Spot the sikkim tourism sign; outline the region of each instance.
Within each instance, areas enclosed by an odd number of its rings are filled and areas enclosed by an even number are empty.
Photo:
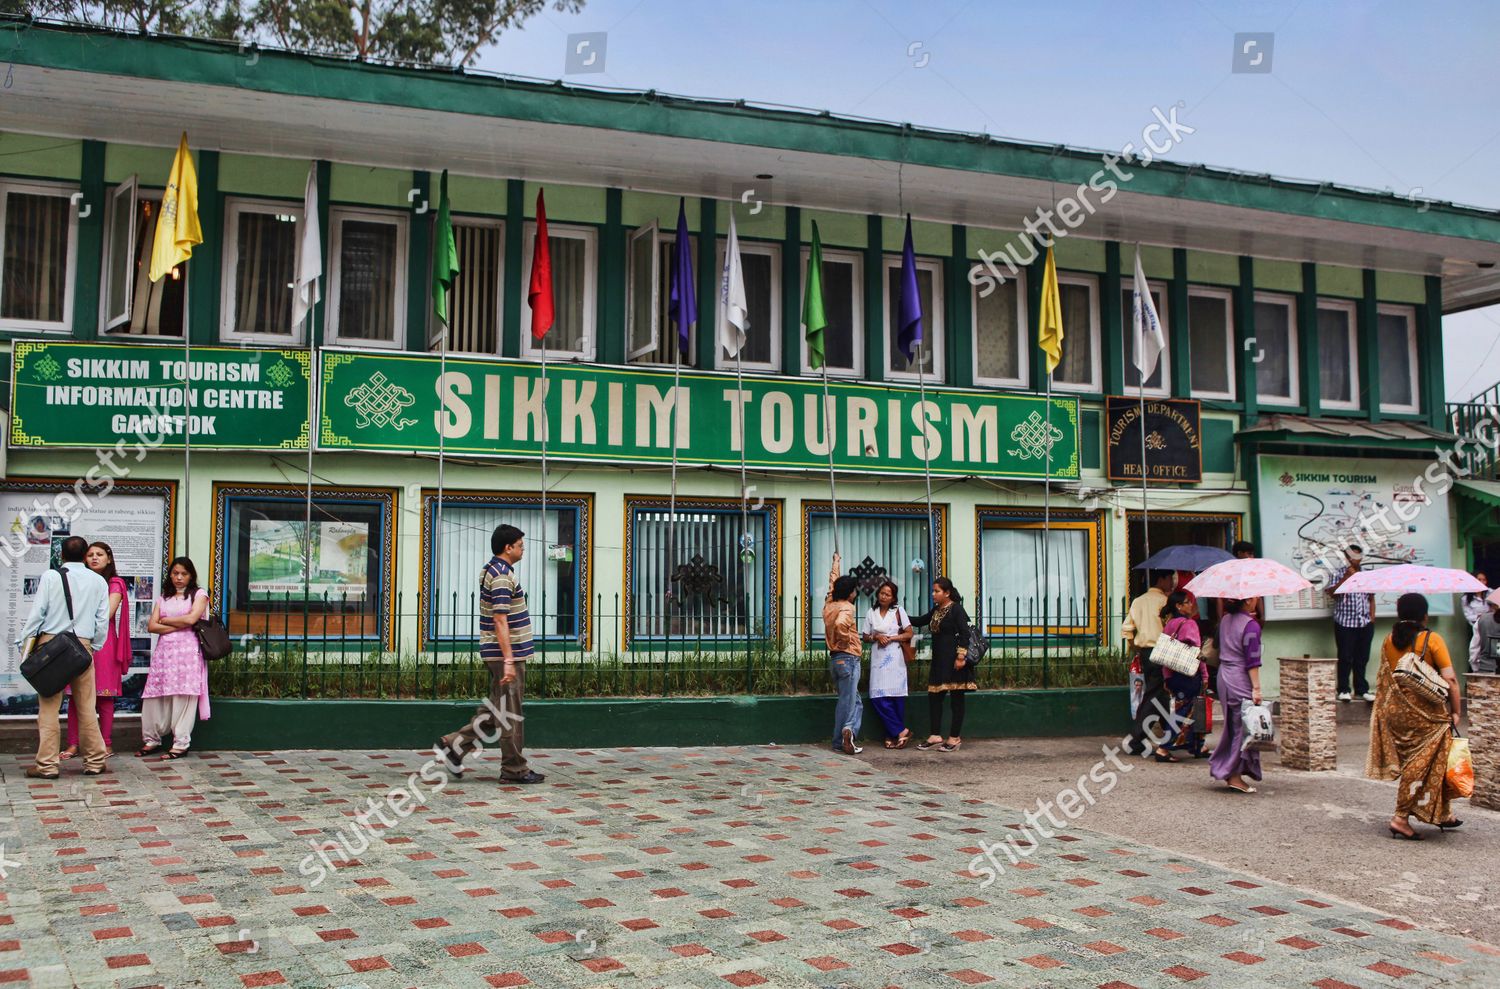
[[[65,447],[105,449],[122,442],[154,449],[181,449],[186,442],[194,449],[249,450],[307,450],[312,356],[308,350],[272,350],[202,347],[185,354],[182,346],[36,341],[16,341],[12,361],[12,412],[7,438],[11,447]]]
[[[437,453],[524,458],[540,457],[545,426],[547,457],[568,461],[663,465],[675,460],[682,466],[738,467],[742,456],[754,468],[827,470],[830,454],[836,470],[887,475],[921,475],[925,466],[938,475],[1074,479],[1079,477],[1079,406],[1074,398],[927,387],[924,395],[916,382],[888,385],[833,380],[825,387],[821,378],[703,372],[684,368],[674,380],[673,370],[556,363],[548,365],[545,395],[538,363],[499,360],[320,350],[317,449]]]

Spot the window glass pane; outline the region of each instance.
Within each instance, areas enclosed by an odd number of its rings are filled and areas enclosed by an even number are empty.
[[[552,270],[554,302],[554,326],[547,334],[548,346],[581,353],[586,346],[588,289],[590,274],[588,267],[588,244],[583,238],[549,236]]]
[[[630,330],[629,335],[630,361],[638,360],[637,353],[651,346],[654,339],[655,324],[652,310],[653,260],[652,237],[648,228],[634,232],[630,244]]]
[[[985,527],[982,536],[983,566],[983,614],[988,625],[1040,625],[1044,590],[1048,597],[1048,617],[1053,624],[1080,625],[1087,624],[1091,573],[1087,531],[1080,529],[1047,529],[1046,569],[1051,579],[1044,585],[1042,528],[1028,527]]]
[[[746,532],[740,511],[705,510],[692,506],[678,509],[674,528],[670,512],[658,509],[635,509],[633,516],[630,605],[632,637],[734,638],[765,634],[768,620],[767,592],[771,561],[767,538],[769,517],[765,511],[750,512],[748,522],[756,553],[749,563],[741,561],[741,538]]]
[[[1093,328],[1096,324],[1094,310],[1094,293],[1090,285],[1071,283],[1060,283],[1059,290],[1064,330],[1064,338],[1062,359],[1054,372],[1054,382],[1082,386],[1090,386],[1096,383],[1093,361]]]
[[[132,272],[134,285],[131,315],[128,323],[115,328],[112,332],[136,335],[181,337],[183,331],[188,267],[192,262],[179,265],[159,282],[151,282],[149,276],[151,254],[160,198],[148,199],[138,198],[135,225],[134,266]]]
[[[428,550],[436,556],[437,584],[428,612],[428,639],[478,641],[479,582],[482,571],[492,557],[490,537],[500,524],[512,524],[525,532],[527,551],[517,568],[533,625],[540,635],[576,639],[580,628],[577,562],[583,548],[576,546],[579,509],[568,507],[547,510],[544,528],[540,506],[482,505],[445,502],[442,511],[442,545]]]
[[[459,261],[459,273],[455,280],[449,306],[450,332],[449,348],[454,351],[481,354],[499,353],[499,325],[498,286],[501,278],[503,242],[499,226],[455,223],[453,229]]]
[[[901,268],[887,266],[887,309],[890,331],[887,351],[890,371],[933,374],[933,349],[936,320],[933,291],[934,273],[928,268],[918,268],[916,273],[922,318],[923,338],[914,360],[909,361],[905,350],[900,344]]]
[[[1293,311],[1290,305],[1279,302],[1256,301],[1254,331],[1256,352],[1262,357],[1256,367],[1257,397],[1291,400],[1293,391],[1291,360]]]
[[[911,613],[920,614],[928,610],[930,580],[935,574],[930,562],[929,534],[926,517],[908,518],[864,517],[841,510],[838,521],[838,534],[845,573],[854,573],[861,581],[857,609],[861,614],[870,604],[881,577],[888,576],[901,588],[901,605]],[[805,594],[813,636],[818,639],[824,634],[821,613],[823,599],[827,593],[827,569],[833,553],[833,519],[827,515],[812,515],[809,524],[809,545],[808,587]],[[919,580],[912,570],[913,560],[921,561],[923,566]]]
[[[824,332],[825,361],[828,369],[855,370],[855,270],[852,262],[824,257],[822,264],[822,283],[827,323]]]
[[[394,342],[397,318],[396,307],[398,228],[394,223],[344,218],[341,222],[340,291],[338,314],[338,336],[345,338]]]
[[[1191,387],[1194,392],[1226,395],[1231,393],[1231,356],[1228,350],[1228,300],[1218,296],[1189,295],[1189,340],[1191,364]]]
[[[124,190],[116,190],[111,199],[111,212],[109,218],[109,252],[110,266],[108,276],[106,316],[110,320],[127,315],[127,295],[134,257],[130,228],[132,197]]]
[[[237,213],[236,238],[237,264],[234,274],[234,329],[241,333],[287,334],[293,332],[291,317],[298,227],[295,216],[244,210]]]
[[[1416,402],[1412,384],[1412,361],[1409,316],[1398,313],[1379,313],[1377,318],[1380,365],[1380,401],[1383,406],[1414,406]]]
[[[1139,388],[1139,372],[1135,365],[1134,333],[1133,316],[1134,292],[1132,287],[1122,288],[1122,331],[1124,339],[1124,383],[1127,388]],[[1144,384],[1147,389],[1163,387],[1165,368],[1170,356],[1170,341],[1167,349],[1163,349],[1152,373]],[[1163,293],[1152,287],[1150,293],[1162,326],[1164,338],[1168,336],[1166,313]]]
[[[745,252],[742,247],[741,260],[749,322],[745,343],[741,350],[741,361],[766,364],[772,362],[772,339],[774,306],[780,303],[773,296],[773,255]]]
[[[1009,279],[996,287],[987,297],[977,297],[975,309],[975,340],[979,377],[1016,381],[1023,379],[1021,372],[1017,299],[1020,287],[1015,279]],[[1084,336],[1082,346],[1087,347],[1087,340]]]
[[[1354,401],[1350,343],[1353,330],[1349,311],[1341,308],[1318,308],[1320,394],[1323,402],[1349,403]]]
[[[671,305],[671,276],[675,252],[675,236],[665,236],[658,241],[657,289],[660,301],[660,310],[658,314],[658,345],[654,350],[635,359],[635,363],[659,364],[670,365],[677,359],[681,344],[678,326],[672,318]],[[689,329],[689,348],[680,354],[683,365],[691,365],[693,356],[692,351],[697,330],[695,322]],[[696,238],[690,238],[693,261],[694,292],[697,292]],[[636,277],[632,287],[639,292],[649,292],[649,281],[642,277]],[[649,298],[645,298],[646,309],[635,309],[643,315],[649,312]],[[637,300],[635,305],[639,307],[642,300]]]
[[[0,318],[46,322],[62,322],[67,296],[67,264],[69,245],[70,203],[66,197],[18,192],[9,192],[6,200],[3,257],[3,281],[0,285]]]

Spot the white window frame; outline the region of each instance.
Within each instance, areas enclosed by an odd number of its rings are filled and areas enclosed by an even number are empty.
[[[971,302],[971,334],[975,345],[972,361],[972,377],[976,385],[1023,389],[1028,387],[1030,362],[1028,309],[1026,271],[1022,269],[1005,281],[1016,286],[1017,325],[1016,354],[1019,377],[1009,378],[982,375],[980,371],[979,342],[979,309],[981,302],[980,288],[971,274],[977,270],[986,270],[982,263],[974,262],[970,266]],[[998,284],[993,291],[1001,290]]]
[[[1377,364],[1384,361],[1380,351],[1379,317],[1383,315],[1401,316],[1405,319],[1407,326],[1408,374],[1413,403],[1402,405],[1387,403],[1382,395],[1380,409],[1381,413],[1409,414],[1420,413],[1421,399],[1416,313],[1414,307],[1407,305],[1381,304],[1376,306],[1377,324],[1374,328]]]
[[[547,357],[591,361],[595,359],[596,345],[598,275],[598,231],[592,226],[548,222],[549,239],[553,237],[580,240],[584,243],[585,282],[584,287],[582,348],[575,350],[547,347]],[[536,222],[528,219],[523,227],[521,321],[521,351],[523,358],[540,359],[542,351],[530,332],[532,310],[529,299],[529,281],[535,247]]]
[[[781,278],[781,249],[778,243],[763,241],[749,241],[741,239],[739,245],[742,257],[750,254],[768,256],[771,260],[771,293],[770,360],[766,362],[740,361],[739,365],[745,369],[779,372],[781,368],[782,305],[783,301]],[[716,295],[715,302],[716,324],[712,329],[716,337],[715,354],[715,368],[733,371],[737,362],[725,353],[722,343],[717,340],[719,314],[722,309],[722,300]],[[719,238],[716,253],[718,278],[714,284],[721,285],[728,238]],[[752,326],[751,333],[760,332]]]
[[[1085,287],[1089,292],[1091,303],[1089,307],[1089,337],[1091,377],[1089,383],[1083,384],[1054,380],[1052,385],[1053,391],[1094,394],[1103,393],[1101,291],[1100,281],[1097,276],[1085,273],[1058,271],[1059,286],[1072,284]],[[1067,348],[1075,330],[1065,325],[1063,347]]]
[[[325,312],[325,333],[329,344],[371,349],[402,350],[405,345],[408,298],[409,233],[410,215],[403,211],[372,208],[338,206],[329,209],[329,241],[327,265],[329,284],[328,300]],[[393,224],[397,229],[394,300],[395,320],[391,341],[343,337],[339,332],[342,267],[340,262],[344,222],[349,220]]]
[[[223,259],[221,276],[220,335],[222,340],[230,342],[272,342],[300,344],[304,338],[301,326],[289,328],[288,332],[279,334],[247,332],[239,331],[234,324],[237,280],[235,274],[238,262],[238,225],[241,216],[247,213],[267,215],[292,215],[299,225],[304,222],[304,205],[298,202],[230,197],[225,200]],[[297,226],[298,235],[294,260],[294,278],[301,261],[301,225]]]
[[[1147,279],[1147,289],[1156,307],[1165,346],[1158,358],[1158,369],[1161,374],[1161,385],[1143,388],[1129,385],[1125,380],[1129,370],[1135,367],[1128,352],[1127,341],[1133,339],[1133,302],[1134,282],[1132,278],[1121,278],[1121,292],[1122,296],[1121,319],[1122,391],[1127,394],[1162,398],[1169,397],[1171,390],[1173,340],[1169,306],[1170,297],[1167,283]]]
[[[1256,404],[1283,407],[1294,407],[1300,403],[1300,341],[1297,301],[1294,295],[1272,292],[1255,292],[1253,298],[1253,305],[1265,304],[1285,306],[1288,313],[1288,360],[1289,396],[1267,395],[1260,390],[1257,366],[1252,362],[1251,373],[1256,375],[1255,390]]]
[[[61,321],[18,319],[0,319],[0,329],[11,331],[70,334],[73,324],[78,232],[78,209],[70,200],[68,220],[68,248],[65,262],[63,312]],[[10,192],[71,199],[79,186],[65,183],[18,181],[5,179],[0,181],[0,238],[5,230]],[[4,245],[0,242],[0,267],[4,264]],[[0,279],[0,291],[3,291],[3,279]]]
[[[1320,380],[1319,403],[1322,408],[1340,410],[1359,410],[1362,404],[1361,397],[1361,382],[1358,359],[1359,347],[1359,331],[1357,305],[1354,301],[1345,299],[1318,298],[1316,308],[1320,311],[1326,309],[1344,312],[1347,318],[1350,380],[1350,401],[1330,400],[1322,394]],[[1319,340],[1321,348],[1321,327],[1319,327]]]
[[[821,253],[824,260],[833,260],[851,265],[853,270],[851,290],[852,294],[852,342],[854,367],[850,369],[836,368],[825,365],[829,377],[859,379],[865,376],[864,266],[862,252],[824,248]],[[799,311],[799,331],[802,374],[809,376],[821,376],[823,370],[810,368],[805,326],[801,322],[801,316]],[[801,290],[805,301],[808,270],[811,252],[810,246],[804,246],[801,253]]]
[[[448,344],[448,353],[488,356],[499,356],[503,347],[504,325],[503,293],[505,265],[505,222],[503,218],[484,215],[457,214],[450,216],[453,228],[464,227],[485,228],[497,231],[499,246],[498,271],[493,288],[497,318],[494,352],[453,350],[451,335]],[[435,305],[428,305],[427,310],[428,327],[427,342],[429,351],[436,352],[440,349],[442,325],[435,312]],[[529,306],[524,324],[526,328],[524,335],[529,341]],[[460,270],[456,285],[469,275],[466,271]],[[435,217],[433,223],[435,238],[436,222]]]
[[[185,335],[134,334],[127,331],[134,313],[134,293],[136,278],[132,270],[135,263],[134,252],[141,199],[148,199],[156,202],[159,216],[160,203],[166,189],[153,187],[141,188],[137,175],[132,174],[109,195],[110,210],[105,219],[100,303],[99,334],[101,339],[135,342],[146,344],[158,341],[182,341]],[[111,249],[113,238],[114,206],[118,201],[128,197],[129,225],[126,242],[127,248],[132,253],[127,260],[123,314],[113,316],[107,312],[110,271],[113,261]],[[184,317],[184,333],[188,331],[192,291],[184,273],[183,299]],[[150,255],[149,249],[143,261],[149,265]]]
[[[662,294],[661,256],[663,248],[674,247],[676,239],[676,230],[662,230],[654,219],[651,223],[639,227],[632,233],[627,250],[626,316],[627,320],[626,349],[627,364],[650,367],[669,367],[673,365],[638,360],[661,347],[666,338],[663,334],[675,334],[665,309],[670,300]],[[651,292],[651,348],[632,348],[634,323],[634,291],[637,277],[634,247],[636,241],[648,237],[651,241]],[[683,357],[696,358],[701,318],[691,324],[689,335],[689,344]],[[690,250],[696,264],[697,258],[697,234],[690,232]],[[689,360],[682,360],[683,366],[692,366]],[[696,280],[700,274],[695,267],[693,273]]]
[[[901,278],[902,256],[887,254],[883,260],[883,336],[885,359],[885,380],[900,381],[917,381],[921,378],[942,382],[944,378],[945,337],[943,267],[940,259],[916,257],[915,270],[930,272],[932,280],[932,312],[923,312],[924,339],[928,341],[933,358],[931,371],[919,375],[915,370],[897,371],[892,366],[898,349],[893,335],[897,316],[889,302],[894,280]]]
[[[1195,398],[1231,401],[1235,399],[1237,386],[1235,337],[1235,319],[1232,289],[1190,285],[1188,289],[1188,310],[1184,315],[1187,331],[1185,339],[1189,350],[1188,370],[1189,374],[1190,395]],[[1223,302],[1226,315],[1224,357],[1228,364],[1228,392],[1222,392],[1199,388],[1191,379],[1192,360],[1191,347],[1192,342],[1191,305],[1193,297],[1212,298]]]

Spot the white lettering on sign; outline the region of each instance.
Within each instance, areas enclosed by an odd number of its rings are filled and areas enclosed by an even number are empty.
[[[674,443],[678,449],[686,448],[691,441],[688,390],[685,386],[667,389],[665,393],[658,392],[655,387],[644,384],[636,384],[636,447],[666,449]]]
[[[819,456],[825,456],[829,453],[832,440],[830,424],[834,421],[833,404],[834,400],[832,396],[828,397],[821,416],[817,413],[820,402],[820,396],[813,394],[805,394],[804,399],[805,433],[805,444],[809,453]],[[815,434],[814,427],[821,419],[821,427]]]
[[[745,421],[745,410],[751,394],[747,391],[734,389],[724,389],[723,398],[730,406],[730,451],[736,453],[741,452],[744,447]]]
[[[486,440],[498,440],[500,436],[500,412],[502,387],[500,375],[488,374],[485,378],[483,421],[483,435]]]
[[[953,457],[958,460],[992,463],[999,459],[999,443],[998,412],[994,406],[983,408],[977,412],[964,404],[955,404],[953,411]]]
[[[216,435],[216,416],[170,416],[119,415],[111,417],[111,431],[123,435],[182,435],[186,433],[193,435]]]
[[[788,394],[778,391],[767,392],[762,400],[761,407],[761,437],[762,445],[767,452],[773,454],[784,454],[790,450],[795,438],[795,432],[793,422],[793,402]]]
[[[542,429],[546,428],[546,414],[544,406],[544,383],[539,379],[532,381],[517,377],[515,384],[516,392],[512,436],[517,441],[540,440]],[[546,385],[549,392],[551,382],[547,381]]]
[[[462,438],[467,435],[472,425],[472,415],[467,405],[460,396],[469,395],[472,391],[472,383],[467,375],[459,371],[452,371],[439,376],[436,384],[441,407],[434,415],[434,429],[448,439]]]
[[[847,455],[852,458],[863,458],[878,455],[878,436],[877,427],[879,415],[877,403],[870,399],[858,396],[847,399],[848,442],[847,447]]]
[[[565,378],[562,383],[562,443],[580,442],[589,445],[596,444],[596,422],[592,405],[597,391],[597,384],[593,381],[578,381]]]
[[[608,444],[615,447],[623,447],[624,405],[624,385],[620,382],[610,382],[608,386]]]

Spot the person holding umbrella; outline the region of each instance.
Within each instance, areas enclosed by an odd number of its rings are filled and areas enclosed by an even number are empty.
[[[1334,599],[1333,615],[1338,664],[1337,700],[1349,703],[1358,692],[1366,702],[1374,702],[1375,694],[1370,691],[1366,671],[1373,639],[1375,599],[1373,594],[1348,593],[1341,590],[1351,579],[1361,572],[1363,547],[1351,544],[1345,551],[1347,568],[1329,590]]]

